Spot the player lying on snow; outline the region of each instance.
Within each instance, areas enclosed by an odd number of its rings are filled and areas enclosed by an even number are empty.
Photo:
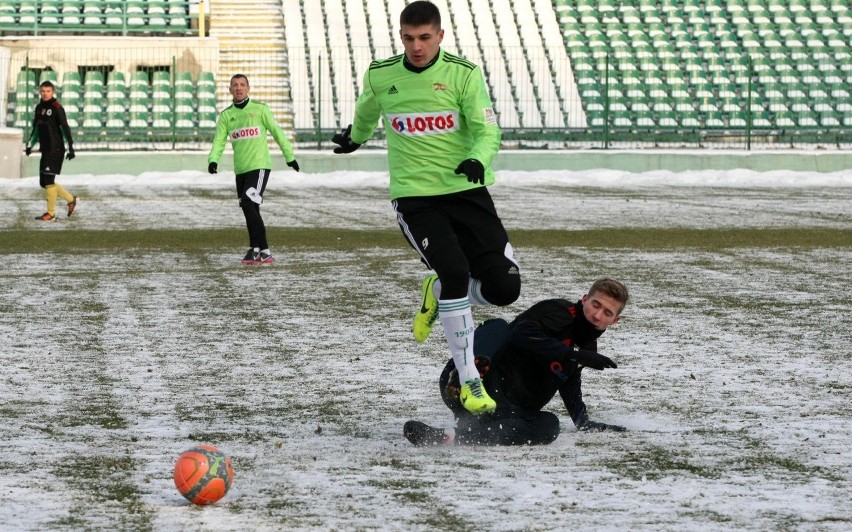
[[[597,352],[597,338],[611,325],[618,322],[628,299],[628,289],[620,282],[605,277],[594,282],[587,294],[574,304],[562,298],[540,301],[517,316],[511,324],[501,319],[485,321],[475,332],[476,365],[483,375],[484,386],[498,406],[492,414],[473,415],[462,407],[458,399],[459,389],[458,377],[453,360],[449,360],[439,380],[441,397],[457,418],[457,428],[440,429],[412,420],[405,423],[404,436],[416,446],[447,444],[472,445],[537,445],[552,443],[561,432],[557,415],[542,410],[558,391],[578,431],[625,431],[624,427],[596,422],[589,419],[581,392],[581,370],[585,367],[597,370],[618,367],[611,359]]]

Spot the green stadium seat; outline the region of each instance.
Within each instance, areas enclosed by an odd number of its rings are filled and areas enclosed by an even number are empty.
[[[151,125],[153,130],[162,130],[171,129],[174,117],[173,113],[170,111],[154,111],[153,114],[152,124]]]
[[[67,93],[64,89],[60,97],[60,100],[67,113],[74,112],[79,112],[81,104],[81,99],[79,93],[75,92]]]
[[[203,130],[215,130],[217,118],[216,112],[203,112],[199,111],[198,116],[198,127]]]
[[[797,123],[801,127],[818,127],[819,123],[817,120],[818,117],[816,113],[812,111],[805,111],[798,113]]]
[[[50,70],[42,70],[39,76],[39,85],[46,81],[50,81],[55,87],[59,85],[58,80],[58,75],[56,71]]]
[[[103,127],[103,109],[99,109],[95,111],[84,111],[81,126],[84,130],[88,130],[90,132],[99,132]]]
[[[158,97],[154,96],[152,103],[152,107],[151,109],[154,113],[167,111],[171,112],[172,108],[172,103],[171,98],[165,97],[167,98]]]
[[[79,72],[75,71],[65,71],[62,76],[62,80],[61,84],[64,90],[75,89],[79,91],[81,84],[81,80]]]
[[[727,127],[722,113],[718,111],[710,111],[705,114],[705,126],[709,128],[722,128]]]
[[[125,3],[126,17],[128,26],[134,27],[145,26],[145,10],[146,2],[143,0],[130,0]]]
[[[152,86],[156,88],[157,87],[170,87],[172,83],[170,73],[166,71],[154,71],[152,78]]]
[[[18,16],[19,14],[18,23],[21,24],[34,24],[36,21],[36,15],[38,11],[36,0],[18,0]]]
[[[752,112],[752,127],[765,129],[774,127],[773,126],[772,118],[769,112],[761,110],[762,111]]]
[[[60,16],[61,4],[60,0],[41,0],[40,7],[40,17],[39,24],[52,25],[59,24],[60,20]]]
[[[35,87],[36,83],[36,75],[34,71],[30,70],[22,70],[18,72],[16,78],[16,82],[18,86],[22,85],[22,84]]]
[[[147,113],[149,105],[149,100],[147,96],[142,97],[130,98],[128,108],[129,113],[139,112],[145,112]]]
[[[190,111],[191,112],[176,112],[175,117],[175,128],[180,132],[184,134],[191,132],[191,134],[195,132],[196,123],[194,117],[194,113]]]
[[[61,8],[62,20],[62,24],[72,25],[76,25],[81,23],[80,15],[82,7],[82,0],[63,0]]]
[[[130,117],[129,124],[129,130],[138,132],[141,130],[147,130],[149,126],[150,116],[148,110],[139,110],[131,111],[129,114]]]
[[[106,0],[103,11],[105,16],[104,19],[104,24],[118,29],[122,28],[123,24],[123,2],[115,0]]]
[[[15,15],[18,13],[14,5],[10,2],[3,2],[0,6],[0,25],[14,26],[16,23]]]
[[[90,26],[100,26],[104,24],[105,17],[103,13],[103,4],[98,0],[85,0],[83,3],[82,15],[83,13],[83,24]],[[83,127],[85,127],[85,118]]]
[[[189,23],[185,14],[171,13],[168,15],[169,19],[169,25],[171,30],[181,32],[186,31],[189,27]]]
[[[194,88],[194,84],[191,73],[186,71],[179,71],[175,73],[175,87],[185,87]]]
[[[635,123],[637,127],[647,128],[651,128],[657,125],[654,112],[649,110],[642,110],[635,113]]]
[[[780,111],[776,113],[775,125],[780,128],[790,128],[798,126],[796,122],[797,115],[791,111],[787,110],[788,111]]]
[[[175,97],[175,113],[190,113],[194,112],[194,106],[192,97],[186,98],[179,98]]]
[[[107,118],[104,126],[109,132],[123,131],[127,128],[126,117],[127,115],[123,112],[118,112],[115,111],[107,113]]]
[[[833,111],[828,111],[819,113],[819,124],[824,127],[838,127],[842,125],[840,120],[841,116],[837,113]]]

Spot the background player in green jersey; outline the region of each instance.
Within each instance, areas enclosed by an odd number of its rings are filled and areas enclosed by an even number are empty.
[[[294,156],[291,145],[275,120],[266,104],[249,99],[249,80],[242,73],[231,77],[229,91],[233,98],[233,104],[224,110],[219,116],[211,150],[208,159],[208,171],[212,174],[217,173],[219,161],[224,150],[227,139],[231,139],[234,155],[234,169],[236,176],[236,188],[240,206],[244,214],[249,235],[250,247],[242,262],[246,265],[271,264],[274,260],[268,245],[265,226],[260,213],[260,208],[272,165],[267,142],[267,130],[280,148],[288,166],[299,172],[299,166]]]
[[[444,33],[438,8],[428,1],[412,1],[400,15],[400,36],[406,53],[372,63],[364,76],[363,91],[357,101],[353,123],[331,140],[338,145],[334,153],[351,153],[371,137],[381,117],[387,136],[391,200],[400,227],[411,246],[420,253],[421,259],[434,273],[422,281],[422,303],[414,319],[413,332],[417,341],[426,341],[436,317],[440,319],[462,385],[460,399],[466,410],[475,413],[493,412],[497,405],[484,388],[473,359],[474,325],[470,305],[482,304],[509,305],[519,297],[520,275],[509,240],[486,186],[494,183],[494,174],[489,165],[499,149],[501,134],[479,66],[440,48]]]

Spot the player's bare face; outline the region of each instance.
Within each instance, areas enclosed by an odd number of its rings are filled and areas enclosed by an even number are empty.
[[[609,326],[619,321],[622,308],[621,303],[606,294],[599,292],[585,295],[582,299],[584,317],[598,330],[603,331]]]
[[[435,25],[422,25],[418,26],[402,25],[399,32],[404,48],[406,57],[409,63],[416,67],[423,67],[430,63],[436,56],[439,53],[440,45],[443,39],[444,31]]]
[[[54,97],[54,88],[45,86],[46,87],[40,87],[40,96],[42,101],[48,101]]]
[[[247,79],[240,77],[236,77],[231,80],[229,91],[232,96],[234,102],[245,100],[249,93],[249,85]]]

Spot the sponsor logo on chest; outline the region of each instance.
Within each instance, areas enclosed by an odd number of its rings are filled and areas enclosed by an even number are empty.
[[[441,111],[429,113],[420,113],[400,114],[394,115],[389,117],[389,121],[394,131],[398,134],[406,136],[421,136],[441,134],[454,132],[459,129],[459,114],[457,110],[451,111]]]
[[[229,135],[232,141],[237,141],[257,138],[260,137],[260,126],[249,126],[230,131]]]

